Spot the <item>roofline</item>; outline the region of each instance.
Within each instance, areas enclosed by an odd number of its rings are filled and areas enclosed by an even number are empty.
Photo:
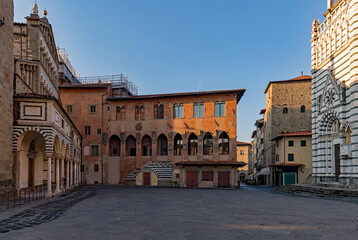
[[[94,84],[73,84],[63,85],[59,86],[59,89],[79,89],[83,88],[84,89],[97,88],[104,89],[108,88],[111,84],[112,83],[96,83]]]
[[[83,137],[80,132],[77,128],[76,126],[69,115],[68,114],[64,109],[62,106],[62,104],[55,98],[51,96],[44,96],[46,95],[40,96],[41,95],[33,96],[24,96],[14,95],[13,97],[14,99],[18,98],[29,99],[33,98],[38,99],[43,99],[54,100],[59,106],[66,116],[70,121],[74,128],[77,132],[81,138],[82,141]]]
[[[237,103],[239,102],[246,90],[247,89],[233,89],[231,90],[223,90],[211,91],[191,92],[174,93],[158,94],[145,95],[125,96],[119,96],[111,97],[107,98],[108,101],[127,100],[148,99],[164,98],[171,97],[193,96],[198,95],[204,95],[219,94],[232,93],[236,93],[237,97]]]
[[[271,84],[278,83],[286,83],[295,82],[308,81],[312,81],[312,76],[307,75],[303,75],[305,76],[302,76],[295,78],[287,80],[272,81],[271,80],[268,84],[264,92],[266,94],[267,91]]]
[[[297,137],[308,136],[306,137],[312,136],[312,131],[310,134],[306,133],[305,135],[304,133],[298,134],[300,133],[293,135],[287,135],[285,134],[289,134],[289,132],[287,133],[279,134],[279,135],[269,141],[274,141],[282,139],[284,137]]]

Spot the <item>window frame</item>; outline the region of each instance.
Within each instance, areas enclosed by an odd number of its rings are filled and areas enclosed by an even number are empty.
[[[89,104],[89,114],[96,114],[97,112],[97,104]],[[95,111],[92,111],[92,107],[94,110]]]
[[[90,146],[90,156],[94,156],[95,157],[99,156],[99,150],[100,152],[99,147],[99,145],[97,144],[93,144],[91,145]],[[97,150],[97,152],[94,151],[95,147]]]
[[[288,147],[294,147],[294,140],[288,140]]]
[[[288,153],[288,161],[290,162],[294,162],[294,154],[292,153]]]
[[[301,140],[301,147],[306,147],[307,145],[307,144],[306,140]]]

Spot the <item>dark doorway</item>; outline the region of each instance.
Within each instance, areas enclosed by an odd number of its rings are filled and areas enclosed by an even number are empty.
[[[33,187],[34,185],[34,160],[33,158],[29,158],[29,164],[28,168],[29,172],[28,173],[28,185],[29,187]]]
[[[338,182],[339,182],[340,168],[340,144],[336,144],[334,145],[335,161],[335,181]]]
[[[144,185],[146,186],[150,186],[151,185],[150,182],[150,173],[144,173]]]
[[[198,187],[198,172],[196,171],[187,171],[187,187]]]
[[[230,187],[230,172],[226,171],[228,172],[218,172],[218,187],[222,187],[225,188]]]

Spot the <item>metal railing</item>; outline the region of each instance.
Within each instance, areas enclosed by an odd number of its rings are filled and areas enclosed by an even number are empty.
[[[6,207],[8,209],[12,207],[14,208],[17,206],[23,205],[32,201],[33,201],[44,198],[46,196],[47,190],[47,186],[45,185],[41,185],[33,187],[25,188],[17,190],[13,190],[0,193],[0,206],[2,207]]]
[[[136,85],[128,79],[125,75],[121,73],[122,74],[116,75],[97,76],[91,77],[81,77],[77,79],[83,84],[107,83],[111,83],[113,89],[114,88],[124,88],[128,90],[132,95],[138,95],[138,89]]]

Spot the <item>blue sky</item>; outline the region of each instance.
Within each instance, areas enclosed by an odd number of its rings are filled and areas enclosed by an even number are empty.
[[[264,91],[269,81],[284,80],[299,76],[301,71],[310,75],[310,45],[312,20],[316,17],[322,21],[327,0],[100,0],[51,0],[38,0],[39,10],[47,9],[49,20],[53,27],[56,45],[66,49],[72,64],[82,76],[109,75],[123,73],[131,79],[139,88],[139,94],[235,89],[246,88],[246,93],[238,105],[238,140],[250,142],[255,120],[260,118],[259,111],[266,106]],[[22,22],[31,11],[34,0],[15,0],[15,22]]]

